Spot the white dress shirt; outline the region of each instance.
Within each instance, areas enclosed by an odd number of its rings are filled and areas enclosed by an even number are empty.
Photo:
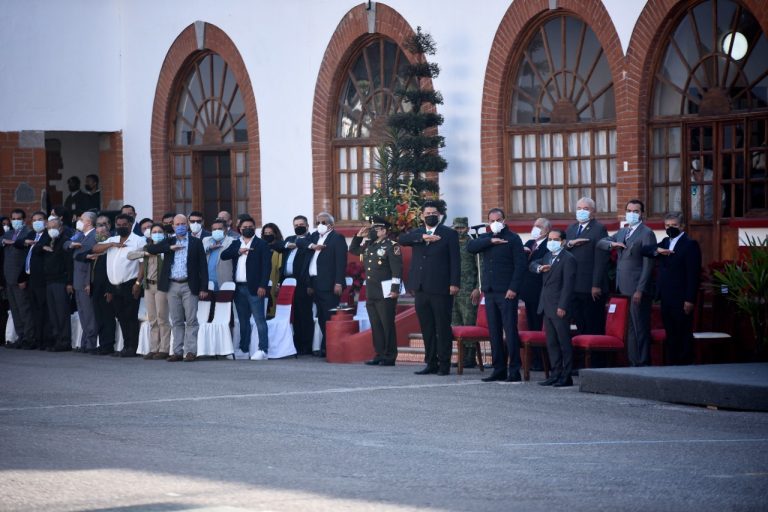
[[[133,251],[141,250],[146,244],[146,239],[131,232],[125,242],[125,247],[120,248],[112,247],[107,250],[107,275],[109,280],[112,285],[119,285],[128,281],[137,279],[139,270],[139,260],[132,260],[128,258],[128,254]],[[120,243],[120,236],[114,236],[101,243]]]
[[[240,254],[237,263],[235,278],[237,283],[247,283],[247,277],[246,262],[248,253],[244,254]],[[252,242],[254,238],[252,238],[246,243],[244,238],[240,239],[241,244],[239,249],[245,248],[250,249]]]
[[[313,277],[317,276],[317,260],[321,251],[315,250],[309,265],[309,275]],[[333,230],[329,230],[326,234],[319,237],[318,241],[315,245],[325,245],[325,241],[332,231]]]
[[[679,235],[673,239],[670,239],[669,248],[669,250],[673,251],[676,244],[681,237],[681,236],[685,233],[681,231],[680,235]]]

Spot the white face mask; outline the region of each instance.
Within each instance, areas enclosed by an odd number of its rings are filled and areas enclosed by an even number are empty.
[[[551,253],[555,254],[559,252],[561,250],[562,246],[560,241],[552,240],[548,240],[547,244],[547,248]]]
[[[192,222],[194,223],[190,223],[190,229],[192,233],[196,234],[202,231],[202,224],[197,222]]]
[[[48,235],[53,239],[59,238],[60,232],[58,229],[53,228],[52,229],[48,229]]]
[[[577,210],[576,213],[576,218],[579,223],[584,223],[588,221],[589,221],[590,215],[590,214],[589,210]]]
[[[84,224],[82,220],[78,220],[76,223],[76,229],[79,231],[83,231],[84,227]]]
[[[144,237],[148,239],[151,238],[151,230],[150,228],[146,228],[143,233]]]
[[[534,226],[531,231],[530,236],[534,239],[538,239],[541,235],[542,231],[541,230],[538,226]]]
[[[3,229],[5,233],[6,232],[10,231],[10,226],[8,225],[3,225]]]
[[[494,221],[490,223],[490,228],[493,234],[498,234],[504,227],[504,223],[499,221]]]
[[[327,233],[329,229],[327,225],[323,224],[319,224],[317,227],[317,232],[321,235],[323,235]]]

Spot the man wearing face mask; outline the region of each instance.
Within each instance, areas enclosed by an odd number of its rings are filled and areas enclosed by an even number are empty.
[[[450,375],[451,358],[453,339],[451,325],[451,319],[454,296],[460,291],[461,265],[458,235],[454,230],[440,224],[440,213],[436,203],[429,201],[422,206],[421,218],[425,226],[400,235],[399,240],[400,245],[413,247],[412,260],[407,285],[415,297],[415,306],[425,346],[425,368],[414,373],[420,375],[437,374],[443,376]]]
[[[461,265],[461,280],[459,292],[454,298],[451,326],[471,326],[476,325],[477,309],[480,298],[480,291],[478,287],[478,256],[467,251],[467,246],[470,241],[468,219],[467,217],[455,217],[452,228],[457,232],[460,249]],[[466,347],[463,368],[474,368],[476,364],[476,351],[474,347]]]
[[[543,315],[547,341],[547,349],[552,366],[550,377],[538,384],[545,386],[568,387],[573,385],[571,374],[572,370],[572,349],[569,319],[572,303],[577,264],[575,258],[568,252],[562,250],[565,242],[564,231],[554,229],[549,232],[547,244],[548,253],[543,257],[532,262],[529,267],[530,272],[542,276],[541,295],[538,307],[538,313]]]
[[[60,352],[71,350],[71,327],[70,298],[73,292],[72,281],[72,268],[73,260],[64,248],[63,225],[61,219],[53,218],[47,222],[47,237],[31,249],[36,253],[40,253],[43,263],[43,269],[46,286],[46,298],[48,317],[53,338],[53,344],[47,349],[51,351]]]
[[[189,231],[191,236],[197,238],[201,240],[211,235],[211,232],[210,232],[204,228],[204,221],[202,212],[194,211],[189,214],[188,222],[189,220]]]
[[[232,281],[232,260],[221,260],[221,253],[230,246],[233,240],[230,236],[226,235],[226,223],[223,219],[217,218],[211,225],[212,230],[211,235],[203,239],[203,245],[206,255],[208,267],[209,280],[214,283],[214,291],[218,291],[223,283]]]
[[[98,355],[111,355],[114,351],[116,327],[116,315],[113,305],[114,290],[109,280],[107,272],[107,253],[95,254],[92,247],[91,251],[77,255],[75,261],[87,262],[92,266],[91,279],[89,292],[93,300],[95,316],[97,320],[98,338]],[[105,216],[99,216],[96,221],[95,236],[96,246],[110,238],[111,226],[109,218]]]
[[[112,299],[111,303],[117,316],[124,339],[124,347],[122,351],[110,353],[116,357],[135,357],[138,346],[138,333],[139,329],[138,316],[139,300],[143,278],[139,261],[129,259],[129,253],[142,249],[146,243],[146,239],[132,231],[133,218],[129,214],[121,213],[116,218],[115,222],[117,235],[93,246],[92,253],[97,254],[106,253],[106,270],[111,289]]]
[[[28,248],[23,244],[30,230],[25,224],[26,213],[20,209],[14,209],[11,213],[11,229],[2,235],[3,265],[3,274],[10,311],[18,338],[17,342],[5,344],[7,348],[21,348],[24,342],[26,322],[30,321],[30,305],[27,290],[18,283],[24,271],[25,258]]]
[[[64,249],[70,251],[73,261],[73,276],[72,281],[80,324],[82,328],[81,347],[84,351],[90,354],[97,354],[98,325],[94,312],[93,302],[90,291],[92,264],[81,256],[90,252],[96,242],[95,222],[97,217],[95,213],[89,211],[82,214],[76,224],[79,235],[64,242]]]
[[[294,344],[298,355],[308,355],[312,353],[312,343],[314,331],[314,325],[312,309],[313,301],[307,290],[309,282],[307,271],[309,259],[315,254],[307,249],[300,248],[297,244],[298,240],[308,237],[308,219],[301,214],[293,218],[294,235],[286,237],[284,241],[275,245],[275,250],[283,251],[283,259],[280,277],[281,282],[287,278],[296,278],[296,284],[293,305]]]
[[[46,212],[39,211],[32,214],[32,224],[33,230],[28,235],[24,243],[27,248],[24,264],[24,270],[20,278],[20,285],[26,288],[29,299],[30,310],[28,318],[24,320],[25,344],[22,348],[32,350],[37,349],[44,350],[52,347],[50,328],[48,324],[46,299],[47,295],[45,275],[43,264],[43,252],[34,250],[43,246],[50,241],[46,229]]]
[[[88,206],[87,210],[93,210],[97,212],[101,210],[101,191],[99,187],[99,177],[95,174],[88,174],[85,179],[85,189],[89,197]]]
[[[694,311],[698,293],[702,257],[698,242],[688,237],[684,230],[685,225],[682,212],[670,212],[664,217],[665,228],[667,236],[657,246],[651,245],[642,247],[645,255],[657,260],[657,292],[661,302],[662,319],[666,335],[666,363],[673,365],[685,365],[693,363],[693,323]]]
[[[468,248],[470,253],[482,255],[482,290],[485,295],[486,312],[492,351],[493,374],[481,380],[485,382],[501,381],[521,382],[520,367],[520,343],[517,325],[518,313],[518,295],[527,267],[527,260],[520,237],[508,229],[505,223],[505,213],[499,208],[492,208],[487,215],[491,231],[470,242]]]
[[[543,315],[538,312],[542,285],[542,275],[532,272],[525,272],[519,295],[525,305],[527,327],[528,331],[541,331],[543,324]],[[535,261],[541,259],[548,253],[547,240],[551,227],[550,221],[545,218],[537,218],[530,234],[531,238],[525,243],[523,247],[529,261]],[[542,349],[538,347],[533,347],[530,370],[543,371]]]
[[[306,238],[297,239],[296,246],[314,252],[306,263],[307,267],[306,272],[309,278],[308,293],[312,296],[317,307],[317,316],[322,334],[322,340],[320,349],[315,355],[325,358],[326,346],[326,338],[325,333],[326,323],[330,317],[330,310],[338,306],[341,294],[346,283],[347,243],[345,237],[334,230],[334,218],[330,213],[322,212],[316,216],[317,230]]]
[[[84,211],[88,209],[90,204],[90,197],[81,190],[81,182],[78,176],[72,176],[67,181],[67,185],[69,193],[64,202],[64,206],[73,216],[79,216]],[[67,221],[72,222],[71,218]]]
[[[146,251],[151,255],[164,254],[164,260],[157,286],[158,290],[167,293],[173,336],[172,354],[166,359],[170,362],[182,361],[191,362],[197,359],[197,337],[199,326],[197,318],[198,298],[204,300],[208,292],[208,268],[203,244],[199,239],[189,236],[187,217],[178,213],[173,220],[175,236],[167,238],[158,243],[147,246]]]
[[[603,334],[605,329],[605,303],[608,290],[608,264],[610,255],[598,248],[598,242],[609,235],[604,225],[595,219],[596,208],[593,199],[583,196],[576,204],[576,221],[566,229],[566,248],[577,260],[577,270],[572,317],[578,328],[579,334]]]
[[[650,364],[650,322],[653,293],[652,273],[653,269],[653,260],[643,256],[643,246],[656,245],[657,241],[652,230],[643,223],[644,204],[639,200],[634,198],[626,204],[625,225],[614,235],[606,237],[598,243],[598,247],[607,252],[617,248],[618,254],[616,281],[619,293],[632,297],[630,308],[629,326],[627,336],[627,350],[630,366],[646,366]]]

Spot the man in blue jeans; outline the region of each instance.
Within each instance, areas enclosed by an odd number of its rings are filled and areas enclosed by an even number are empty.
[[[233,279],[236,284],[235,304],[240,325],[240,348],[242,352],[249,353],[251,334],[250,316],[253,315],[259,338],[259,350],[250,357],[255,360],[268,360],[268,331],[265,314],[265,304],[271,267],[271,249],[263,240],[255,236],[255,221],[249,217],[241,221],[240,230],[241,238],[233,241],[230,245],[221,255],[221,260],[233,260]]]

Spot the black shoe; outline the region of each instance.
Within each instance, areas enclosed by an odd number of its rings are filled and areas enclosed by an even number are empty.
[[[438,368],[436,367],[426,366],[425,368],[419,371],[414,372],[414,374],[419,375],[423,375],[434,374],[438,373]]]
[[[83,352],[90,355],[96,355],[97,353],[97,349],[93,348],[91,349],[87,349]]]
[[[364,362],[366,363],[363,364],[372,366],[376,365],[380,365],[381,361],[380,359],[376,358],[372,359]]]
[[[474,359],[470,361],[465,361],[464,365],[463,363],[463,368],[470,369],[476,368],[477,367],[477,363]]]
[[[396,364],[395,360],[382,360],[378,363],[379,365],[380,366],[395,366]]]
[[[118,357],[125,358],[130,358],[135,357],[138,355],[135,351],[131,351],[123,350],[117,353]]]
[[[438,376],[446,376],[450,375],[450,369],[439,369],[437,373]]]
[[[553,387],[557,388],[568,387],[573,386],[573,382],[571,377],[570,376],[566,378],[558,380],[557,382],[553,384]]]
[[[503,372],[495,372],[488,377],[481,379],[484,382],[505,381],[507,378],[507,374]]]
[[[543,381],[538,382],[538,385],[545,386],[551,386],[559,381],[560,379],[559,375],[553,375]]]
[[[36,350],[39,348],[37,344],[30,344],[28,345],[23,345],[21,348],[24,350]]]
[[[111,355],[115,353],[115,352],[113,348],[108,348],[104,349],[100,348],[97,350],[98,355],[102,356]]]
[[[509,374],[507,378],[504,380],[507,382],[522,382],[522,380],[521,376],[519,372],[515,372],[510,374]]]

